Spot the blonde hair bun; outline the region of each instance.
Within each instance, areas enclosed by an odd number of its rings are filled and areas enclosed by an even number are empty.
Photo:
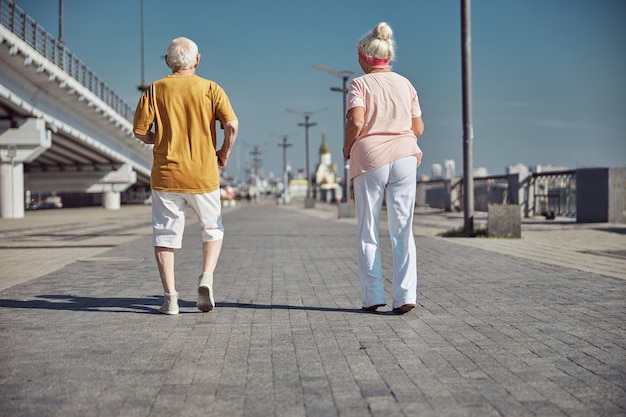
[[[391,39],[393,35],[393,32],[390,26],[385,22],[381,22],[373,29],[372,34],[376,39],[383,41],[387,41]]]
[[[385,22],[380,22],[370,31],[363,36],[357,45],[358,50],[367,57],[392,61],[395,57],[395,42],[393,38],[393,32],[390,26]]]

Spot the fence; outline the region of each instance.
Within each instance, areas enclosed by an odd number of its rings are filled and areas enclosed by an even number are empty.
[[[552,217],[556,215],[561,216],[576,217],[576,171],[558,171],[533,174],[531,178],[531,188],[533,195],[533,203],[531,212]]]
[[[135,110],[125,102],[102,80],[61,42],[55,38],[13,2],[9,0],[0,0],[0,23],[43,56],[85,87],[110,107],[131,123]]]
[[[474,178],[474,210],[487,212],[489,204],[515,204],[520,205],[525,216],[544,215],[576,217],[576,171],[561,171],[557,172],[533,173],[525,177],[517,174]],[[417,186],[417,205],[441,209],[447,211],[459,211],[463,209],[463,194],[464,190],[462,177],[449,180],[418,181]]]

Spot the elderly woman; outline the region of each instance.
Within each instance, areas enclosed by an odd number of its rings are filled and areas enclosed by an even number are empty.
[[[389,230],[393,252],[392,311],[396,314],[405,314],[416,306],[417,294],[417,266],[415,242],[412,230],[416,185],[416,170],[421,161],[422,153],[417,143],[417,137],[422,135],[424,128],[421,111],[416,90],[408,79],[392,71],[389,62],[395,58],[395,46],[392,30],[387,23],[382,22],[360,40],[357,47],[359,63],[365,74],[352,80],[348,91],[345,138],[343,153],[345,158],[350,160],[350,177],[354,183],[353,188],[358,220],[358,257],[359,275],[362,291],[362,310],[372,312],[386,304],[379,241],[379,226],[383,202],[386,201]]]

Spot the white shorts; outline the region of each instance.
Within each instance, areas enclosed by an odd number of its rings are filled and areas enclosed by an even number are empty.
[[[219,240],[223,239],[224,231],[221,215],[220,189],[213,192],[198,194],[165,192],[152,190],[153,241],[153,246],[181,249],[187,208],[191,208],[199,219],[203,242]]]

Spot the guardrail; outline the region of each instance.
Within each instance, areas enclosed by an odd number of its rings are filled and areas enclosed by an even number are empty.
[[[509,193],[509,176],[507,175],[498,176],[478,177],[474,178],[474,206],[476,211],[488,211],[488,204],[504,204],[514,202],[509,198],[509,194],[513,195],[513,192]]]
[[[533,193],[533,197],[532,213],[544,215],[548,217],[559,216],[576,217],[576,170],[570,171],[563,171],[536,173],[532,174],[530,182],[530,188]]]
[[[0,23],[25,42],[43,56],[85,87],[115,111],[132,123],[134,109],[125,102],[100,78],[85,64],[68,49],[63,42],[59,41],[27,14],[11,0],[0,0]]]
[[[522,179],[517,174],[480,177],[474,177],[474,210],[487,212],[489,204],[519,204],[527,216],[539,215],[554,216],[576,217],[576,171],[558,171],[556,172],[533,173]],[[421,181],[417,182],[417,205],[427,206],[448,211],[459,211],[463,209],[463,202],[464,182],[462,178]]]

